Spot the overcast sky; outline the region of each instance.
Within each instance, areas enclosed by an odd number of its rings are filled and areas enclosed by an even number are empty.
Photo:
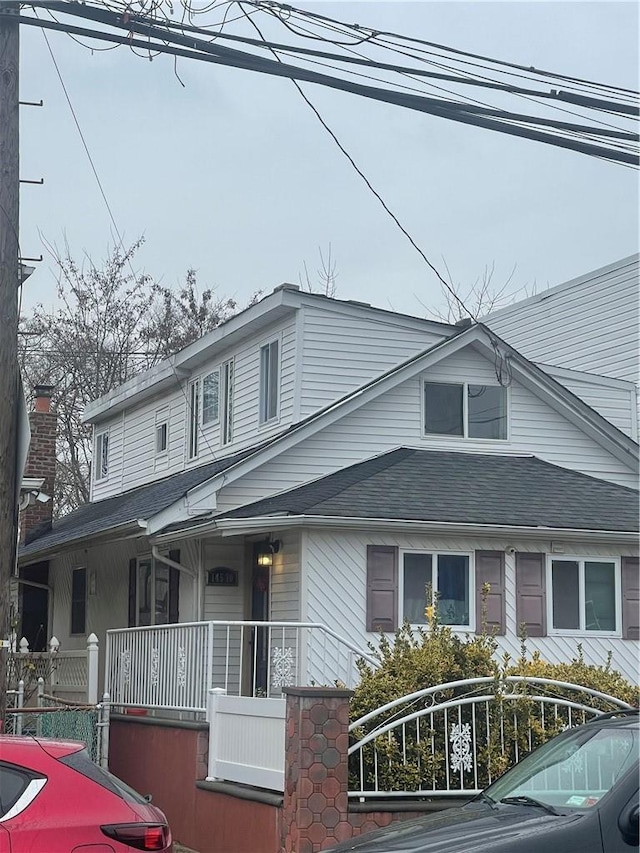
[[[117,225],[126,242],[146,236],[136,266],[176,287],[190,266],[197,270],[200,287],[212,286],[241,303],[257,290],[269,291],[283,281],[298,283],[305,262],[315,282],[320,250],[330,246],[337,265],[337,296],[423,316],[445,302],[438,282],[361,181],[288,80],[186,60],[178,64],[180,86],[170,57],[139,58],[125,48],[92,53],[61,33],[48,36]],[[463,288],[494,263],[497,285],[514,270],[511,288],[543,289],[638,251],[638,183],[636,171],[575,153],[306,84],[304,88],[351,155],[436,266],[446,265]],[[469,51],[633,89],[638,89],[638,5],[634,2],[393,2],[301,2],[296,5],[350,22],[424,38]],[[23,310],[40,301],[51,304],[55,291],[52,267],[39,235],[60,246],[66,238],[76,258],[85,253],[98,263],[116,236],[40,30],[21,28],[21,99],[45,101],[44,109],[21,107],[21,177],[46,180],[43,187],[21,185],[21,246],[23,256],[46,256],[24,288]],[[251,34],[238,21],[236,32]]]

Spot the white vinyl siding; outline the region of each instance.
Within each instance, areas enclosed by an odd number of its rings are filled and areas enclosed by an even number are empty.
[[[429,348],[447,336],[447,327],[439,328],[411,318],[394,318],[388,315],[356,315],[336,310],[321,310],[311,305],[303,308],[303,342],[300,355],[301,363],[300,420],[340,398],[407,359]]]
[[[439,435],[425,436],[422,431],[422,383],[425,378],[435,381],[453,382],[462,377],[479,384],[490,384],[496,380],[493,365],[476,351],[469,348],[452,355],[418,377],[406,380],[283,453],[275,460],[267,463],[221,491],[217,509],[222,512],[309,481],[400,446],[431,449],[486,453],[532,455],[553,464],[637,489],[637,475],[630,467],[604,448],[572,422],[514,379],[509,388],[510,433],[508,442],[466,439],[461,447],[460,438]]]
[[[638,382],[639,355],[638,322],[640,293],[638,255],[635,255],[557,286],[487,316],[482,321],[529,359],[606,376]]]
[[[362,649],[366,649],[369,641],[376,643],[375,635],[366,633],[366,549],[368,544],[393,545],[401,550],[470,553],[479,550],[505,550],[511,546],[519,552],[548,553],[552,547],[549,540],[522,540],[475,537],[422,536],[403,534],[307,530],[305,534],[306,572],[306,606],[301,615],[302,620],[322,622],[335,627],[339,633]],[[538,650],[543,659],[562,664],[577,656],[580,643],[586,663],[604,666],[611,651],[612,665],[634,684],[637,680],[640,642],[584,634],[564,635],[526,638],[529,655]],[[515,555],[505,553],[506,603],[506,635],[495,638],[498,645],[497,658],[507,651],[514,660],[520,655],[519,627],[516,620]],[[627,547],[584,545],[576,546],[579,552],[604,559],[638,552]]]

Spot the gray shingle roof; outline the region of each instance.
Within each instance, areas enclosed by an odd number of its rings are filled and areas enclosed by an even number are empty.
[[[116,528],[135,523],[140,518],[146,519],[177,501],[191,489],[220,473],[257,450],[255,446],[205,465],[178,473],[148,485],[137,488],[120,495],[84,505],[55,522],[51,529],[40,534],[36,531],[28,543],[20,548],[19,554],[21,558],[60,546],[70,542],[98,536]]]
[[[638,531],[638,491],[553,465],[533,457],[498,456],[400,448],[285,493],[253,503],[225,514],[226,519],[281,514],[435,521],[480,524],[624,531]]]

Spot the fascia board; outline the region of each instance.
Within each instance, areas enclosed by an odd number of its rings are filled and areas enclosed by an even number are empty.
[[[96,423],[108,416],[113,415],[150,396],[181,382],[188,374],[176,366],[174,356],[128,381],[97,400],[90,403],[85,407],[81,419],[82,423]]]
[[[26,566],[45,558],[50,558],[82,548],[89,548],[101,544],[134,538],[144,534],[144,527],[138,519],[122,524],[98,534],[90,534],[67,540],[58,544],[18,556],[18,561],[21,566]]]
[[[178,530],[167,534],[167,538],[199,538],[216,534],[224,537],[253,534],[257,532],[285,530],[291,528],[333,528],[349,530],[388,531],[415,533],[439,533],[443,534],[502,536],[532,539],[556,539],[591,542],[614,543],[638,546],[638,533],[626,531],[592,530],[572,528],[532,527],[517,525],[499,525],[399,519],[302,515],[295,516],[274,515],[249,518],[216,519],[182,533]]]

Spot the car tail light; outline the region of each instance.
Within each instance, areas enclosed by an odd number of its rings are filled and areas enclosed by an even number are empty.
[[[170,846],[171,837],[168,826],[164,824],[131,823],[127,824],[104,825],[100,828],[104,834],[111,838],[138,850],[147,851],[163,851]]]

